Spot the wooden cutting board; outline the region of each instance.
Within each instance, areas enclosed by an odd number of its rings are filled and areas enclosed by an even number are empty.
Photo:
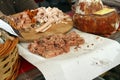
[[[65,33],[66,33],[73,28],[73,21],[69,21],[69,22],[66,23],[68,24],[63,23],[53,24],[51,28],[50,28],[46,31],[42,33],[41,32],[37,33],[36,33],[35,29],[33,29],[29,31],[25,32],[21,31],[20,32],[22,36],[23,37],[19,37],[20,42],[26,42],[35,41],[33,40],[38,39],[44,36],[51,35],[52,34]]]

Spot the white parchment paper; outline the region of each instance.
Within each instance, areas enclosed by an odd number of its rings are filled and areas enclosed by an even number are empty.
[[[75,50],[73,46],[70,51],[70,52],[66,54],[67,53],[51,58],[49,58],[47,59],[35,54],[31,53],[27,48],[27,47],[29,43],[22,43],[18,44],[19,54],[29,62],[31,63],[39,69],[43,74],[46,80],[91,80],[109,70],[119,64],[120,64],[120,44],[116,41],[105,38],[95,35],[82,32],[75,29],[71,30],[74,31],[76,31],[79,35],[85,39],[85,44],[80,46],[82,47],[77,49],[79,50]]]

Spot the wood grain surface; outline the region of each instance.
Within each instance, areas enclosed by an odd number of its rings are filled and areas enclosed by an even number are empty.
[[[66,33],[73,28],[73,23],[74,22],[70,21],[68,22],[66,23],[68,24],[63,23],[53,24],[51,28],[50,28],[46,31],[42,33],[43,32],[36,33],[35,29],[31,29],[30,31],[25,31],[27,32],[20,31],[20,32],[23,37],[19,37],[19,40],[22,42],[29,42],[34,40],[37,39],[41,38],[41,37],[53,34],[64,33]]]

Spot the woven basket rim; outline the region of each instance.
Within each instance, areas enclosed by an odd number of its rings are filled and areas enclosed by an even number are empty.
[[[18,38],[13,39],[15,40],[9,40],[9,39],[5,41],[5,42],[1,48],[0,46],[0,57],[3,57],[8,54],[8,52],[12,51],[17,44],[18,42]]]

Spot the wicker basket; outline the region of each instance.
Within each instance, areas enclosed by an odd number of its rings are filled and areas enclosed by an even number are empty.
[[[20,63],[19,59],[18,50],[16,46],[18,42],[18,38],[14,38],[14,40],[7,39],[4,43],[1,44],[0,42],[0,80],[15,80],[18,74]]]

